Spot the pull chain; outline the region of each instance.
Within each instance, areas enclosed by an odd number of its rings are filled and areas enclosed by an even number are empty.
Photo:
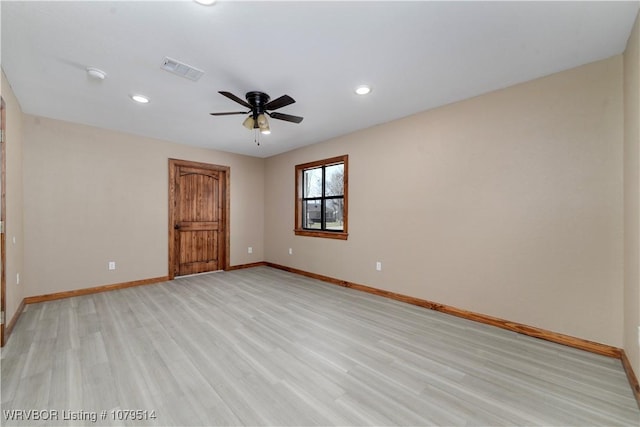
[[[258,145],[256,146],[260,146],[260,137],[258,129],[254,129],[254,142]]]

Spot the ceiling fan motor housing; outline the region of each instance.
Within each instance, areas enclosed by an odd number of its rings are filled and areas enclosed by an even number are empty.
[[[250,91],[252,92],[247,92],[245,96],[247,100],[247,102],[253,106],[253,118],[256,119],[259,114],[264,114],[265,110],[264,106],[269,102],[270,98],[267,94],[262,92],[256,91]]]

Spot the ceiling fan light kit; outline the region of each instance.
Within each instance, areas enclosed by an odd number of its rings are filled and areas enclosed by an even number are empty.
[[[286,106],[295,103],[294,99],[288,95],[284,95],[271,101],[269,95],[263,92],[257,91],[247,92],[245,96],[246,101],[235,95],[229,92],[223,91],[219,91],[220,94],[249,109],[248,111],[240,111],[213,113],[209,114],[216,116],[248,114],[248,117],[243,121],[242,125],[248,129],[259,129],[261,134],[270,134],[271,132],[267,116],[274,119],[286,121],[298,124],[303,121],[303,117],[275,112],[270,112]]]
[[[263,114],[259,114],[257,118],[257,124],[259,129],[262,134],[270,134],[270,129],[268,121],[265,115]]]
[[[249,116],[244,120],[243,125],[245,127],[249,130],[252,130],[254,127],[254,120],[252,116]]]

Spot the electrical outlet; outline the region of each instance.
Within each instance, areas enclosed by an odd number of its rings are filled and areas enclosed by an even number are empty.
[[[20,273],[17,273],[16,282],[16,284],[20,284]]]
[[[116,268],[116,263],[114,261],[110,261],[108,264],[108,270],[115,270]]]
[[[248,247],[248,253],[251,254],[253,253],[253,251],[252,247]]]
[[[638,343],[640,346],[640,326],[638,326]]]
[[[377,271],[381,271],[382,269],[382,263],[378,261],[377,263],[376,261],[376,269]]]
[[[292,255],[293,253],[293,252],[292,248],[289,248],[288,251],[289,255]]]

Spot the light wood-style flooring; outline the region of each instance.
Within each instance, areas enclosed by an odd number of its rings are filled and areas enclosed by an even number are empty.
[[[1,372],[2,425],[233,425],[474,426],[640,426],[640,414],[619,359],[604,357],[388,299],[266,267],[188,277],[164,283],[29,305],[19,320],[7,345],[2,349]],[[57,421],[9,421],[9,413],[18,410],[58,410]],[[121,421],[128,410],[155,411],[155,419]],[[94,411],[98,422],[68,420],[63,417],[86,417]]]

